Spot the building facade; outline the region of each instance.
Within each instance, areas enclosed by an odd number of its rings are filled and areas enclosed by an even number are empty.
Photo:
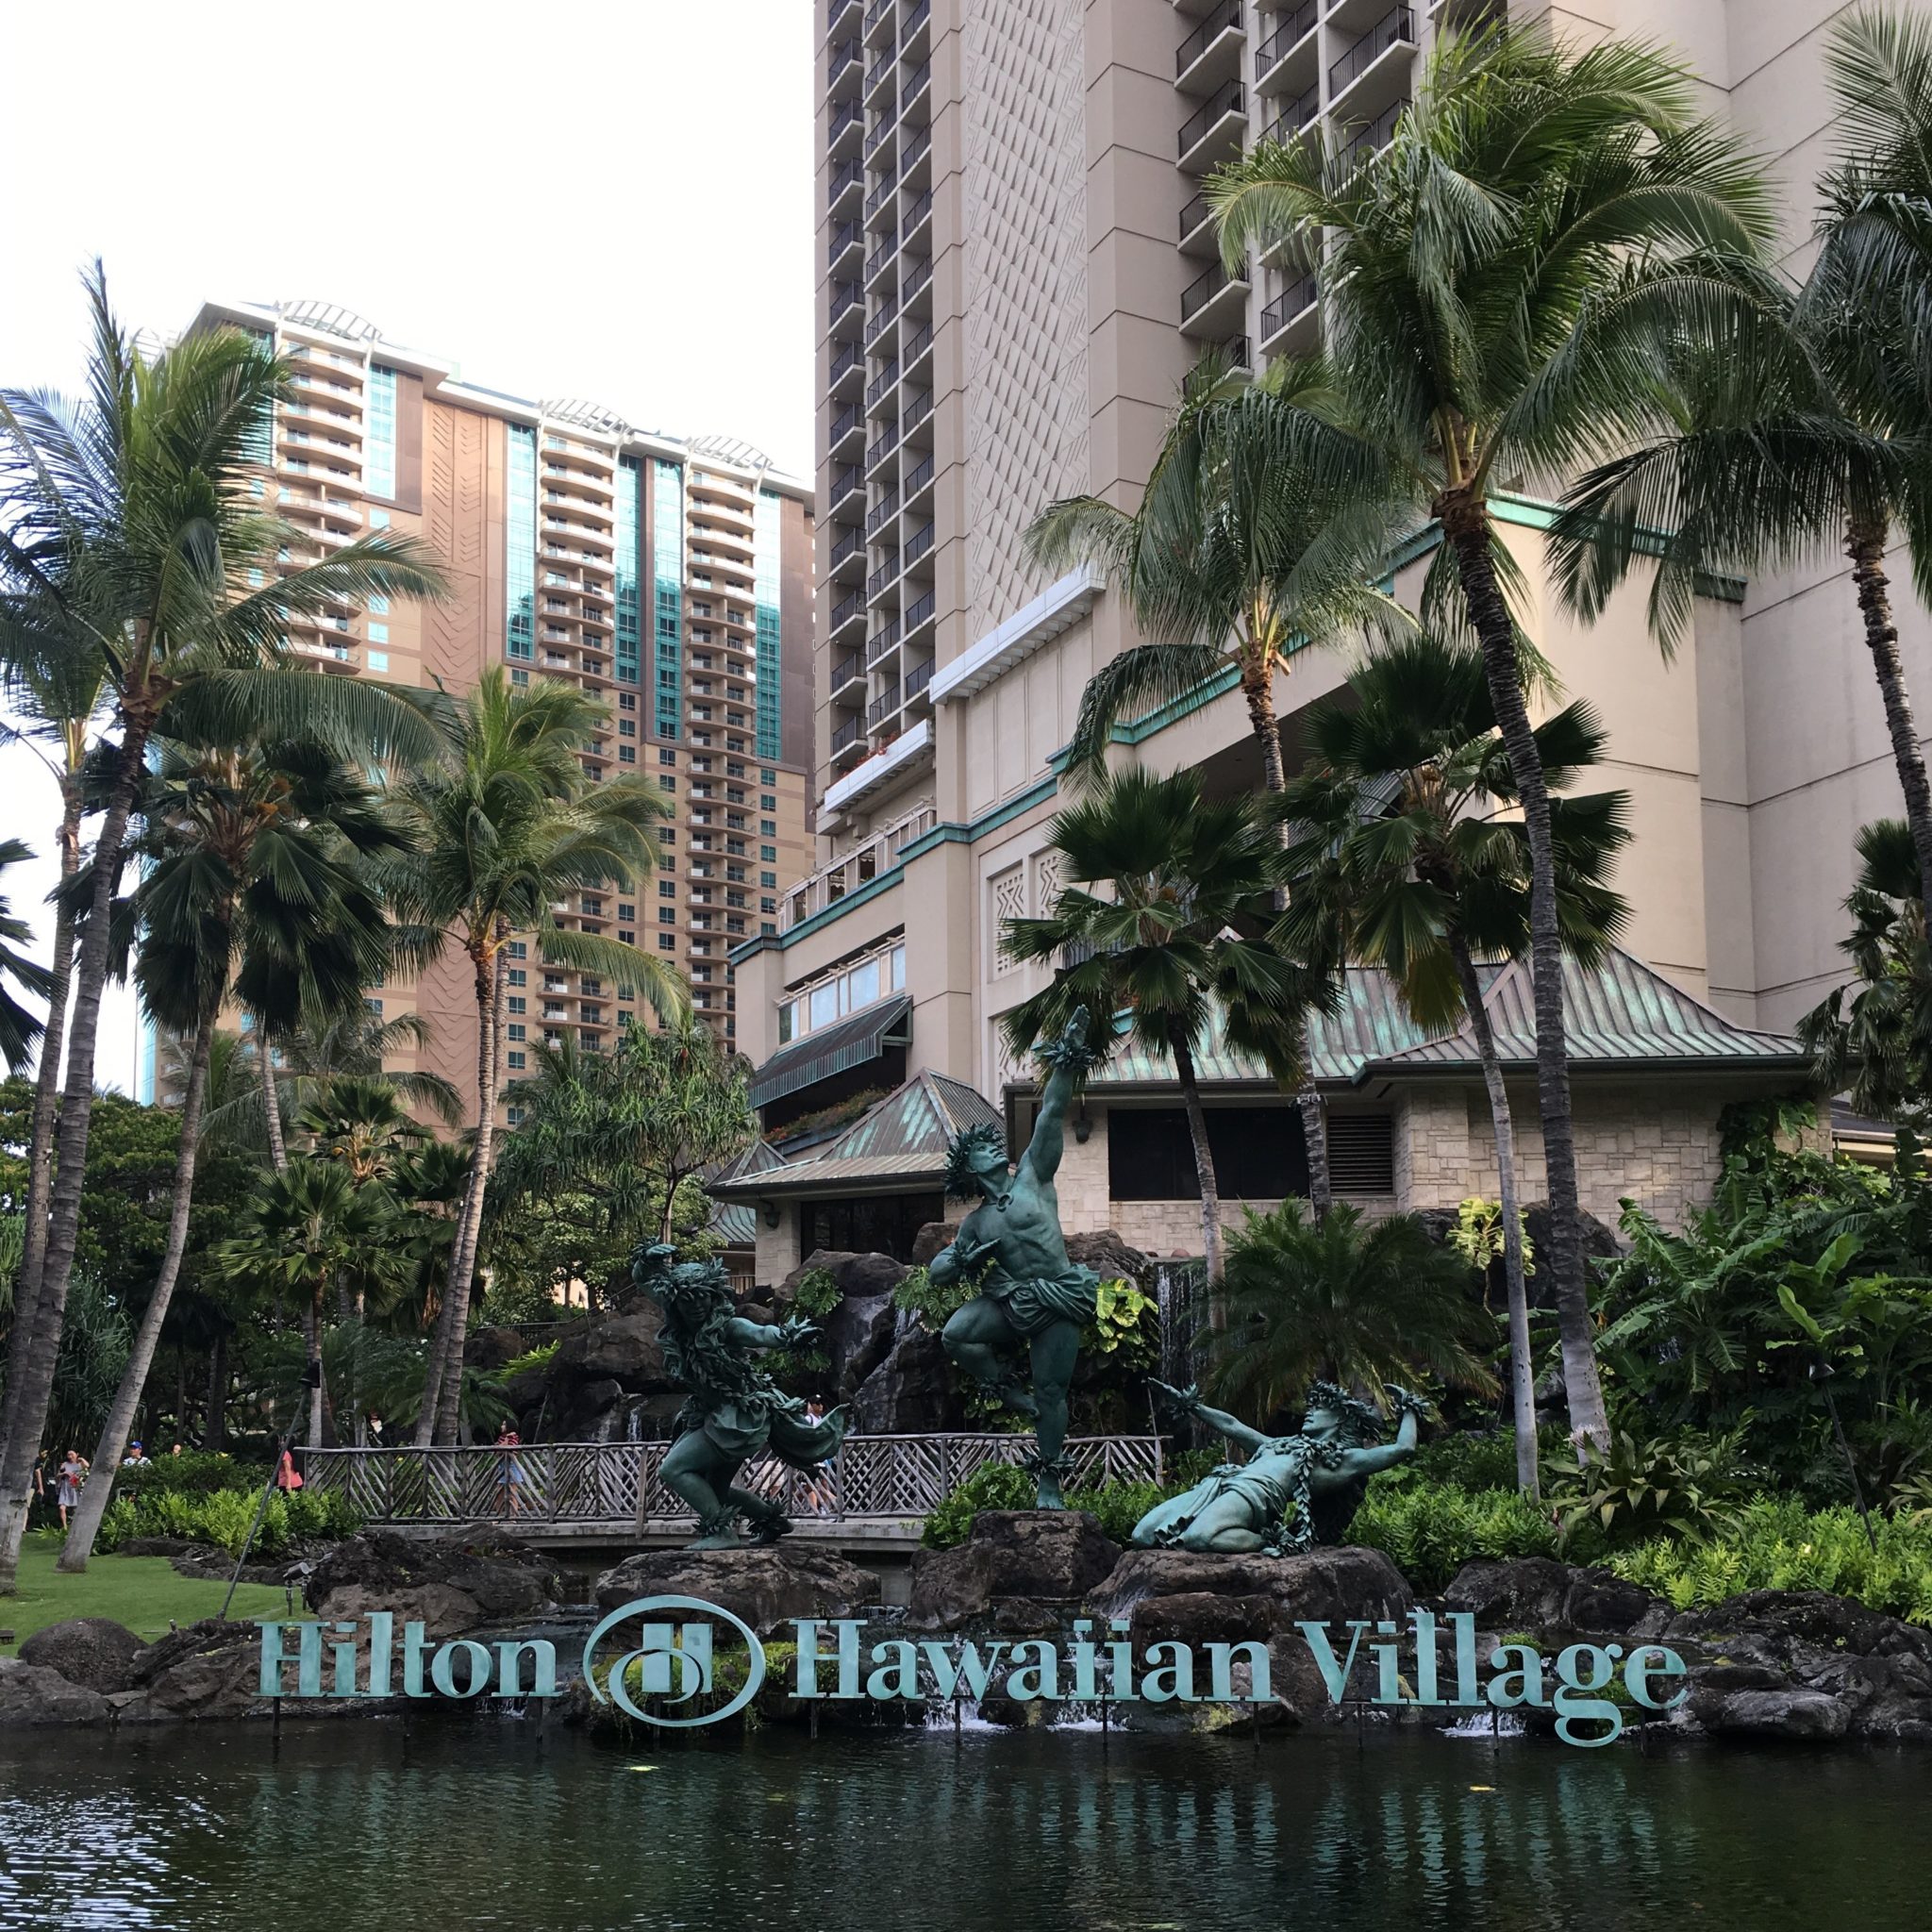
[[[1784,258],[1804,268],[1814,179],[1831,148],[1822,50],[1840,7],[1818,0],[1602,0],[1585,6],[1318,0],[1279,8],[1220,0],[818,0],[819,488],[814,867],[782,896],[777,927],[736,950],[741,1044],[761,1063],[830,1026],[864,1034],[872,1002],[904,1006],[871,1061],[848,1043],[766,1109],[772,1128],[928,1069],[998,1099],[1025,1082],[999,1039],[999,1018],[1040,982],[998,945],[1001,919],[1043,910],[1058,886],[1044,830],[1061,800],[1055,764],[1089,672],[1135,640],[1130,621],[1090,570],[1051,581],[1026,559],[1022,532],[1053,498],[1090,491],[1132,506],[1184,375],[1208,343],[1245,367],[1318,343],[1324,322],[1315,263],[1274,258],[1224,275],[1201,196],[1206,173],[1256,140],[1322,124],[1338,143],[1384,144],[1442,23],[1506,11],[1577,40],[1621,32],[1671,43],[1785,184]],[[1843,574],[1828,565],[1703,599],[1693,643],[1667,664],[1645,630],[1639,587],[1587,630],[1560,609],[1542,569],[1547,504],[1520,497],[1498,508],[1527,588],[1526,622],[1570,694],[1591,698],[1608,724],[1612,781],[1630,791],[1635,838],[1617,882],[1632,904],[1631,950],[1685,992],[1746,1028],[1784,1029],[1843,974],[1838,948],[1857,824],[1899,807],[1884,722]],[[1128,724],[1119,757],[1163,771],[1200,766],[1215,787],[1256,784],[1259,766],[1230,682]],[[1275,691],[1291,763],[1304,709],[1341,682],[1338,659],[1308,653]],[[1908,675],[1932,679],[1932,627],[1915,606],[1902,616]],[[1396,593],[1413,600],[1436,538],[1423,530],[1395,560]]]
[[[437,605],[384,600],[289,622],[288,646],[324,673],[466,691],[491,665],[505,666],[513,684],[565,678],[604,699],[610,716],[581,759],[591,777],[650,773],[675,799],[656,877],[577,895],[554,909],[559,924],[654,948],[691,980],[696,1010],[727,1041],[741,1029],[728,951],[744,938],[775,931],[781,888],[811,864],[812,491],[743,443],[641,432],[608,409],[576,401],[526,401],[456,378],[449,361],[391,342],[363,319],[324,303],[205,305],[193,325],[237,325],[273,341],[293,371],[290,396],[265,432],[260,494],[294,532],[280,561],[298,566],[363,535],[389,529],[424,541],[449,578],[450,596]],[[638,1012],[634,991],[541,960],[521,941],[509,968],[508,1080],[567,1035],[601,1048]],[[475,1100],[475,1003],[466,963],[447,957],[414,981],[370,990],[371,1004],[386,1017],[416,1011],[430,1024],[427,1044],[398,1062],[442,1074]]]

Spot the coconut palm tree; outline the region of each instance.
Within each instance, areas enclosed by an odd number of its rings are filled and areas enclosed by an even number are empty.
[[[380,972],[387,951],[383,910],[359,877],[355,861],[399,842],[376,792],[325,747],[299,741],[192,749],[172,741],[141,801],[142,830],[129,846],[143,867],[131,907],[141,933],[134,974],[146,1013],[157,1025],[193,1038],[180,1106],[180,1133],[168,1236],[152,1291],[92,1461],[98,1474],[84,1491],[58,1564],[65,1572],[84,1571],[143,1395],[187,1246],[203,1108],[218,1016],[233,991],[258,1010],[292,1014],[306,989],[311,999],[341,1001]]]
[[[1174,1065],[1201,1190],[1203,1250],[1210,1283],[1222,1274],[1220,1204],[1195,1061],[1219,1014],[1229,1045],[1257,1053],[1285,1084],[1296,1080],[1311,977],[1264,936],[1274,920],[1281,855],[1274,826],[1246,794],[1209,802],[1193,771],[1163,778],[1131,768],[1101,778],[1088,796],[1055,817],[1048,835],[1067,883],[1047,916],[1006,921],[1003,944],[1019,959],[1062,963],[1049,986],[1012,1010],[1002,1023],[1008,1040],[1022,1053],[1058,1031],[1076,1006],[1102,1016],[1127,1012],[1130,1035],[1143,1050]],[[1111,1030],[1103,1026],[1098,1046],[1111,1045]]]
[[[1291,950],[1320,949],[1387,970],[1408,1014],[1433,1031],[1469,1024],[1483,1071],[1496,1146],[1519,1481],[1532,1494],[1539,1485],[1533,1365],[1511,1111],[1477,960],[1520,958],[1528,947],[1529,865],[1521,821],[1514,819],[1515,785],[1497,730],[1479,653],[1424,636],[1391,645],[1351,672],[1345,692],[1317,708],[1307,722],[1308,758],[1281,801],[1295,832],[1288,857],[1291,888],[1281,936]],[[1605,881],[1609,863],[1627,838],[1624,793],[1552,798],[1552,826],[1558,871],[1558,909],[1568,952],[1589,963],[1599,957],[1625,922],[1628,910]],[[1553,791],[1574,781],[1600,758],[1606,737],[1588,705],[1576,702],[1547,720],[1536,732],[1539,758]]]
[[[1839,23],[1829,45],[1826,69],[1848,149],[1824,183],[1820,256],[1801,289],[1768,284],[1757,308],[1737,313],[1722,336],[1690,335],[1672,344],[1666,386],[1674,406],[1662,432],[1594,469],[1573,487],[1552,543],[1569,602],[1592,620],[1633,567],[1656,567],[1648,605],[1653,630],[1668,649],[1688,631],[1696,586],[1704,574],[1811,566],[1836,553],[1847,556],[1919,867],[1932,876],[1932,794],[1901,657],[1887,555],[1903,536],[1921,596],[1932,596],[1932,390],[1924,368],[1924,328],[1932,314],[1932,23],[1872,14]],[[1891,219],[1901,207],[1918,208],[1915,220]]]
[[[33,934],[29,923],[12,912],[9,896],[0,891],[0,1058],[4,1058],[9,1071],[17,1073],[27,1062],[43,1032],[42,1020],[14,995],[14,986],[31,997],[47,997],[52,990],[52,974],[17,948],[32,941]],[[30,860],[35,855],[22,840],[0,840],[0,871]]]
[[[513,935],[533,937],[541,958],[633,986],[660,1016],[672,1019],[687,1010],[689,995],[674,969],[630,944],[559,924],[554,908],[580,891],[599,891],[614,880],[641,884],[656,864],[654,827],[671,813],[665,793],[650,779],[634,774],[599,783],[587,776],[580,756],[605,711],[599,701],[574,686],[545,679],[520,690],[495,666],[462,703],[451,733],[457,753],[452,766],[416,774],[396,793],[410,829],[411,849],[384,870],[386,894],[398,912],[439,942],[454,942],[470,963],[478,1018],[475,1159],[431,1355],[417,1441],[454,1441],[461,1358],[483,1208],[492,1161],[495,1110],[503,1084],[507,970]]]
[[[289,387],[289,368],[267,345],[238,330],[196,331],[151,358],[135,349],[112,313],[98,264],[88,278],[95,331],[85,399],[0,391],[0,651],[83,635],[104,662],[117,735],[93,855],[93,897],[77,954],[42,1264],[16,1340],[0,1427],[0,1595],[12,1592],[33,1464],[45,1419],[77,1237],[100,1008],[108,972],[110,920],[126,831],[154,737],[177,732],[202,743],[328,726],[338,742],[367,757],[435,755],[440,736],[421,705],[368,681],[296,675],[285,650],[287,619],[378,595],[437,595],[442,579],[412,539],[373,536],[256,586],[247,572],[272,578],[278,550],[305,540],[258,507],[249,485],[270,411]]]
[[[1300,1202],[1289,1200],[1268,1215],[1248,1214],[1230,1239],[1225,1285],[1229,1319],[1224,1332],[1207,1339],[1207,1381],[1216,1399],[1244,1414],[1272,1417],[1317,1377],[1379,1391],[1390,1379],[1412,1380],[1419,1371],[1471,1392],[1492,1393],[1496,1386],[1480,1355],[1490,1333],[1488,1320],[1470,1290],[1468,1267],[1408,1214],[1366,1222],[1359,1208],[1344,1203],[1318,1225],[1306,1219]]]
[[[1037,561],[1056,570],[1080,559],[1101,563],[1150,641],[1125,650],[1096,671],[1084,689],[1067,757],[1074,778],[1100,771],[1114,725],[1124,716],[1179,699],[1233,668],[1270,791],[1285,782],[1274,688],[1306,644],[1329,644],[1366,628],[1400,628],[1407,614],[1375,586],[1391,531],[1391,482],[1381,454],[1329,420],[1338,399],[1329,374],[1319,361],[1279,360],[1257,387],[1210,356],[1191,374],[1136,511],[1091,495],[1054,502],[1030,525],[1026,543]],[[1324,1214],[1331,1199],[1323,1102],[1307,1078],[1298,1092],[1315,1214]]]
[[[1464,617],[1475,633],[1522,808],[1532,863],[1531,927],[1540,1099],[1553,1216],[1549,1252],[1575,1423],[1593,1445],[1609,1438],[1593,1356],[1581,1247],[1561,985],[1561,946],[1550,803],[1524,697],[1525,663],[1491,509],[1502,488],[1559,488],[1583,465],[1619,452],[1657,427],[1657,367],[1667,337],[1706,335],[1750,297],[1722,273],[1727,258],[1757,260],[1773,229],[1772,199],[1756,164],[1718,124],[1697,118],[1691,75],[1653,48],[1612,39],[1580,51],[1557,47],[1539,29],[1495,26],[1441,35],[1391,142],[1379,151],[1324,147],[1321,134],[1259,147],[1209,182],[1227,259],[1283,242],[1319,250],[1331,351],[1353,425],[1382,453],[1414,506],[1438,523]]]

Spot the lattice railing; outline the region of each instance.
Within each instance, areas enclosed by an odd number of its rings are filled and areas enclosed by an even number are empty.
[[[364,1522],[387,1524],[521,1520],[533,1524],[672,1525],[690,1521],[690,1511],[657,1479],[666,1442],[540,1443],[505,1451],[494,1447],[328,1449],[307,1452],[306,1485],[318,1493],[341,1493]],[[990,1462],[1020,1463],[1031,1446],[1031,1438],[1006,1434],[852,1436],[831,1462],[804,1474],[767,1455],[751,1459],[738,1480],[743,1486],[781,1503],[799,1523],[892,1522],[924,1517],[966,1478]],[[1065,1446],[1074,1469],[1070,1488],[1087,1488],[1109,1481],[1159,1481],[1164,1472],[1161,1438],[1108,1436],[1070,1439]]]

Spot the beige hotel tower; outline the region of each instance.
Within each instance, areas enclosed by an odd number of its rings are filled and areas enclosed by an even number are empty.
[[[1200,193],[1205,174],[1246,144],[1322,120],[1343,141],[1384,142],[1442,23],[1501,8],[1467,1],[1307,0],[816,0],[818,335],[817,613],[810,801],[818,815],[816,861],[782,893],[776,925],[734,950],[740,1045],[800,1073],[759,1085],[772,1130],[870,1079],[860,1015],[872,1001],[896,1000],[884,1074],[947,1076],[1000,1107],[1025,1077],[999,1042],[998,1019],[1038,982],[997,945],[1000,918],[1041,909],[1056,885],[1044,827],[1063,799],[1053,769],[1088,673],[1134,640],[1129,619],[1088,570],[1051,579],[1024,558],[1022,531],[1049,499],[1088,491],[1133,504],[1185,371],[1209,342],[1253,368],[1321,340],[1321,288],[1309,263],[1274,258],[1224,275]],[[1857,824],[1899,807],[1878,699],[1840,571],[1758,580],[1699,606],[1694,644],[1665,664],[1630,593],[1592,630],[1573,624],[1542,590],[1541,504],[1520,498],[1505,511],[1534,596],[1531,625],[1571,693],[1593,699],[1609,726],[1613,779],[1632,794],[1636,838],[1619,882],[1635,908],[1628,949],[1666,982],[1741,1027],[1781,1032],[1841,975],[1837,945]],[[1814,180],[1831,146],[1821,52],[1839,8],[1824,0],[1580,0],[1507,8],[1578,39],[1621,32],[1672,43],[1786,185],[1788,258],[1803,266]],[[1237,694],[1209,692],[1133,725],[1122,756],[1162,771],[1200,765],[1215,786],[1254,783],[1258,771]],[[1340,661],[1310,653],[1275,693],[1291,759],[1301,710],[1339,684]],[[1925,616],[1912,606],[1903,618],[1909,675],[1932,691]],[[840,1027],[815,1066],[800,1041]],[[1420,581],[1419,560],[1398,574],[1399,594]]]
[[[308,562],[354,539],[384,528],[422,539],[448,576],[452,594],[439,605],[380,600],[289,624],[289,645],[324,673],[464,691],[492,664],[513,679],[568,678],[605,699],[611,716],[582,758],[593,777],[648,772],[674,796],[657,877],[575,895],[554,909],[559,923],[652,948],[689,977],[697,1011],[727,1041],[742,1030],[727,952],[744,938],[776,931],[780,889],[810,866],[812,491],[746,444],[640,431],[608,409],[578,401],[528,401],[461,379],[449,360],[387,341],[372,324],[332,304],[206,304],[193,325],[235,325],[272,340],[293,369],[291,398],[274,411],[259,484],[266,505],[296,530],[283,560]],[[599,1048],[641,1012],[632,989],[543,962],[526,940],[510,965],[508,1077],[513,1083],[567,1033]],[[387,1016],[417,1010],[430,1022],[428,1045],[404,1059],[442,1074],[475,1101],[474,996],[465,962],[449,956],[416,981],[370,990],[370,1003]]]

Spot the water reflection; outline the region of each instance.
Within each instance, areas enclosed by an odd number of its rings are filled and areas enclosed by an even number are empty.
[[[751,1749],[668,1741],[630,1756],[536,1724],[307,1726],[275,1743],[261,1728],[76,1738],[10,1733],[0,1767],[0,1928],[161,1926],[280,1932],[397,1923],[430,1932],[486,1927],[738,1932],[749,1927],[929,1926],[947,1932],[1129,1932],[1311,1925],[1345,1932],[1410,1925],[1546,1932],[1583,1924],[1602,1932],[1690,1921],[1711,1932],[1855,1921],[1866,1932],[1924,1925],[1912,1874],[1889,1848],[1912,1843],[1932,1794],[1932,1767],[1921,1756],[1576,1752],[1544,1744],[1404,1738],[1175,1740],[1080,1736],[765,1738]]]

